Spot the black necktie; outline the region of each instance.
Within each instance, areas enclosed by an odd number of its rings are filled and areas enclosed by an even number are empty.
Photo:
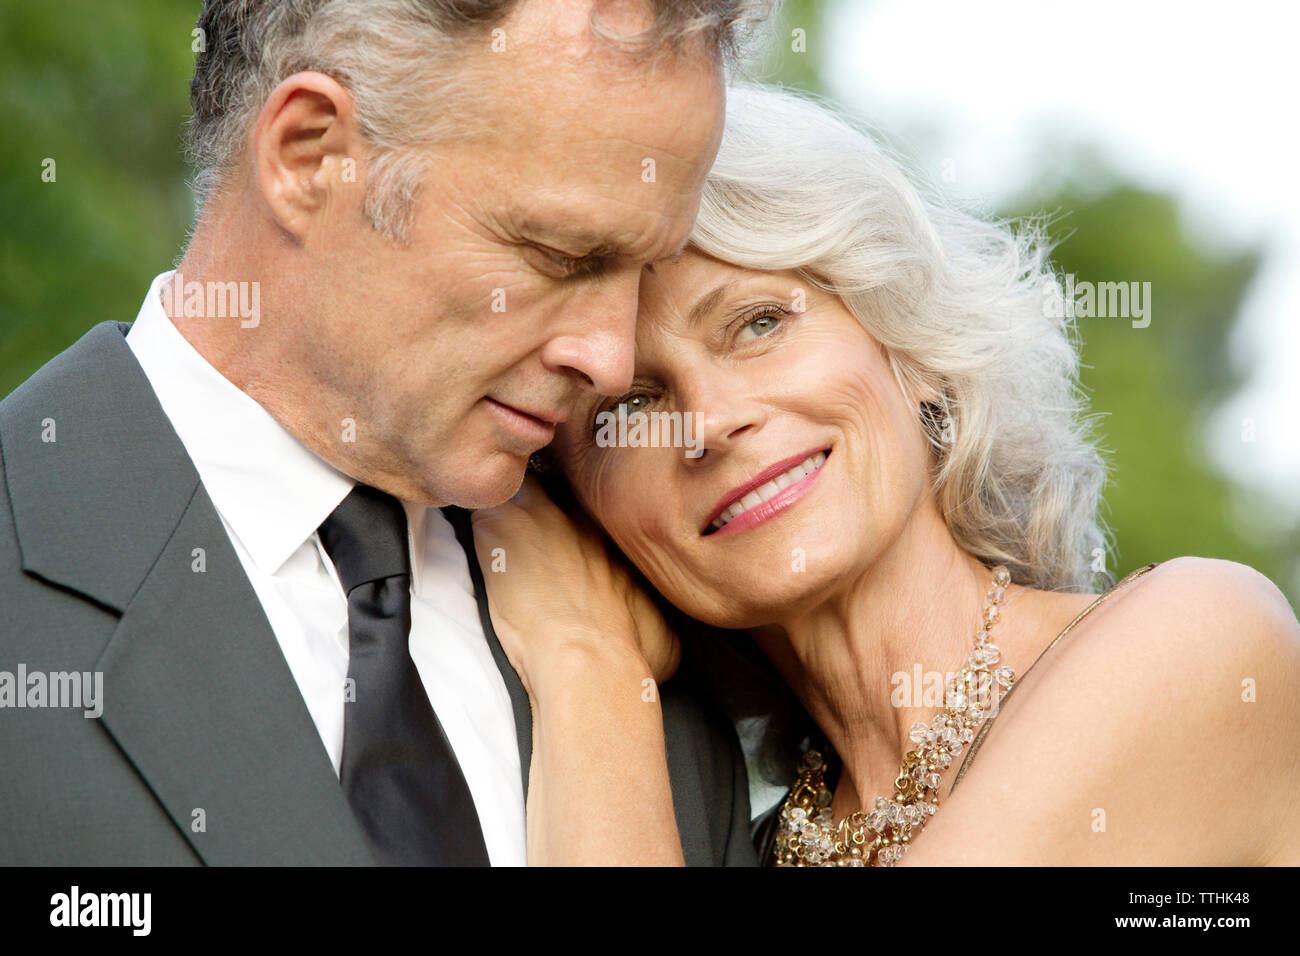
[[[356,698],[346,697],[340,784],[379,862],[388,865],[490,865],[479,821],[469,788],[426,694],[409,651],[410,611],[410,565],[405,511],[397,499],[374,488],[358,484],[319,528],[320,540],[334,564],[348,599],[349,672]]]

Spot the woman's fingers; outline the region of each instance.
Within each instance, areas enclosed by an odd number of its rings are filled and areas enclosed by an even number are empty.
[[[679,648],[653,601],[634,582],[630,568],[607,550],[601,533],[584,514],[568,515],[549,498],[539,479],[527,474],[516,495],[504,504],[471,513],[477,557],[485,572],[490,613],[513,665],[526,671],[531,664],[548,668],[551,646],[573,647],[576,639],[587,633],[596,645],[634,650],[646,660],[656,678],[663,680],[675,668]]]

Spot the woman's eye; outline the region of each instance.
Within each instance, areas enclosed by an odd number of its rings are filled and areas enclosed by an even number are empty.
[[[652,399],[643,393],[637,393],[626,397],[618,402],[614,409],[625,406],[628,415],[638,412],[643,412],[647,411]]]
[[[761,337],[770,333],[779,325],[785,314],[783,310],[771,309],[749,319],[741,329],[738,339],[746,339],[746,333],[752,333],[753,338]]]
[[[644,393],[632,393],[611,404],[604,406],[596,412],[592,424],[593,428],[598,429],[616,420],[621,414],[624,419],[637,412],[646,412],[653,401],[652,397]]]

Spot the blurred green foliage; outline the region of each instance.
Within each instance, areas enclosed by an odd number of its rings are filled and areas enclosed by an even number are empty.
[[[60,0],[6,0],[0,7],[0,109],[7,122],[0,149],[0,391],[5,395],[98,321],[133,320],[151,277],[171,266],[183,247],[193,211],[180,147],[199,0]],[[1151,281],[1154,305],[1150,327],[1138,330],[1122,319],[1080,319],[1085,375],[1113,467],[1105,514],[1117,537],[1118,572],[1182,553],[1242,560],[1270,576],[1296,600],[1297,528],[1278,528],[1266,508],[1220,475],[1206,457],[1200,434],[1206,413],[1239,383],[1239,373],[1227,359],[1226,340],[1259,257],[1258,250],[1215,251],[1191,239],[1175,200],[1118,182],[1092,179],[1029,190],[1006,214],[1052,213],[1059,266],[1084,281]],[[786,0],[762,77],[822,93],[826,27],[821,0]],[[55,181],[42,181],[47,159],[54,160]]]
[[[200,4],[178,0],[131,0],[130,4],[95,0],[6,0],[0,7],[0,113],[6,125],[0,148],[0,394],[6,394],[99,321],[133,321],[151,277],[169,268],[183,247],[192,212],[181,148],[181,126],[188,113],[188,79],[193,69],[192,36]],[[54,161],[52,182],[43,181],[47,158]]]
[[[771,81],[806,91],[825,92],[822,72],[827,36],[825,18],[825,0],[783,0],[772,26],[772,38],[766,49],[766,55],[754,78]]]
[[[1269,507],[1226,479],[1208,458],[1202,435],[1208,414],[1243,383],[1243,371],[1230,362],[1227,342],[1244,294],[1261,260],[1260,249],[1208,249],[1188,230],[1175,199],[1125,183],[1067,184],[1041,196],[1023,198],[1007,211],[1010,215],[1049,215],[1057,266],[1080,282],[1150,282],[1150,324],[1140,329],[1123,317],[1079,317],[1076,321],[1082,343],[1083,379],[1109,460],[1111,481],[1106,493],[1106,517],[1116,536],[1118,572],[1183,553],[1234,560],[1257,568],[1286,588],[1294,555],[1282,534],[1244,533],[1242,516]]]

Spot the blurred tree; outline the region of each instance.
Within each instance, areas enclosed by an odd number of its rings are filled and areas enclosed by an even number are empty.
[[[756,77],[811,92],[824,91],[822,68],[829,42],[825,31],[829,20],[826,0],[784,0],[773,23],[766,56]]]
[[[1197,239],[1183,223],[1177,199],[1120,182],[1099,182],[1094,173],[1087,184],[1068,183],[1039,199],[1017,199],[1006,211],[1010,216],[1052,214],[1049,230],[1057,244],[1053,260],[1078,282],[1151,282],[1150,325],[1139,329],[1127,318],[1078,317],[1084,367],[1082,375],[1111,465],[1111,481],[1106,493],[1107,517],[1115,535],[1119,572],[1183,553],[1234,560],[1253,566],[1285,588],[1291,585],[1294,536],[1288,549],[1283,537],[1244,532],[1238,505],[1251,506],[1246,493],[1221,474],[1210,461],[1203,440],[1204,425],[1212,410],[1242,384],[1243,372],[1230,361],[1227,342],[1247,288],[1262,258],[1259,249],[1216,249]]]
[[[188,113],[188,80],[193,71],[192,35],[200,4],[178,0],[134,0],[130,4],[85,0],[68,0],[55,4],[31,0],[8,0],[0,6],[0,113],[7,119],[0,147],[0,341],[0,396],[9,392],[98,321],[133,321],[151,277],[168,268],[182,248],[192,211],[181,148],[181,126]]]

